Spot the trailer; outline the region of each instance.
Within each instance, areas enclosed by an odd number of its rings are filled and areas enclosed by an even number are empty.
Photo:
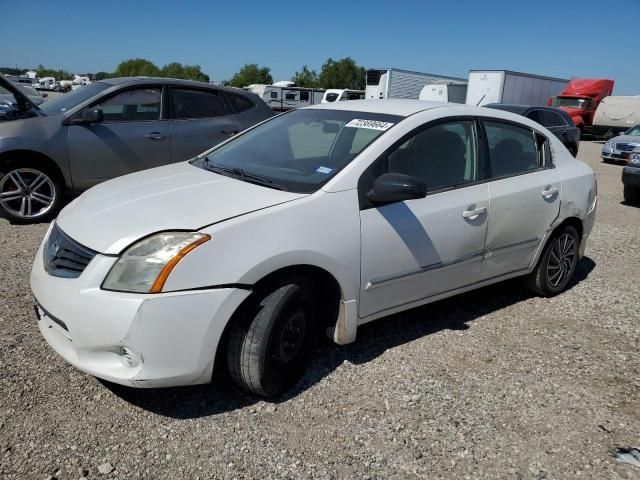
[[[640,95],[638,96],[609,96],[604,98],[597,107],[594,117],[592,129],[593,136],[597,138],[602,138],[607,140],[618,135],[636,125],[640,125]]]
[[[523,73],[506,70],[470,70],[466,100],[467,105],[483,105],[494,103],[540,106],[546,105],[549,97],[558,95],[568,84],[569,80],[544,76]]]
[[[441,81],[445,82],[460,83],[466,83],[466,79],[435,74],[425,73],[392,68],[376,68],[367,70],[366,75],[366,99],[382,99],[395,98],[418,99],[421,91],[425,85]]]
[[[446,102],[464,104],[466,100],[467,87],[467,83],[439,82],[425,85],[419,95],[419,100]]]
[[[273,85],[253,84],[246,87],[247,90],[257,95],[274,111],[281,112],[321,103],[325,90],[319,89],[296,87],[288,87]]]

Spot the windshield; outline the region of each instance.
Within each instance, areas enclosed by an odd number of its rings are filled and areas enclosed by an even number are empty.
[[[328,93],[326,96],[326,101],[329,102],[333,102],[338,98],[339,94],[337,93]]]
[[[624,135],[635,136],[640,136],[640,125],[637,125],[633,127],[624,132]]]
[[[95,82],[64,94],[41,105],[39,108],[47,114],[52,115],[64,112],[70,109],[110,87],[112,86],[109,83]]]
[[[571,97],[558,97],[554,99],[553,104],[554,107],[567,107],[571,108],[584,109],[586,105],[587,99]]]
[[[192,164],[212,171],[266,186],[301,193],[310,193],[316,191],[347,165],[370,144],[403,118],[398,116],[359,112],[316,109],[301,109],[275,117],[216,149],[207,156],[200,157]]]

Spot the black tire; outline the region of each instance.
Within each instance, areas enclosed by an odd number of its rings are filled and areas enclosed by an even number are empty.
[[[302,376],[319,336],[317,298],[312,283],[303,277],[293,277],[274,284],[267,291],[255,293],[253,298],[239,312],[239,318],[235,319],[230,331],[227,347],[227,363],[230,375],[238,385],[255,394],[267,397],[272,397],[280,395],[293,385]]]
[[[14,223],[25,224],[51,221],[57,215],[62,203],[63,181],[55,170],[38,161],[21,161],[17,159],[0,164],[0,215]],[[43,200],[50,199],[47,203]]]
[[[565,226],[554,233],[547,243],[535,269],[525,277],[525,282],[529,289],[538,295],[548,297],[556,295],[566,289],[575,272],[579,255],[580,238],[575,228],[571,226]]]
[[[623,192],[624,199],[626,203],[635,205],[640,204],[640,188],[633,187],[624,185]]]

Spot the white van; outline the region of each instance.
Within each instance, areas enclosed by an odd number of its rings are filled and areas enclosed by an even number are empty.
[[[359,100],[365,98],[365,91],[361,90],[339,89],[327,89],[324,94],[321,103],[328,103],[351,100]]]

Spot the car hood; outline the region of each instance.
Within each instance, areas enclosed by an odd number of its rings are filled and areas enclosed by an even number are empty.
[[[628,135],[621,135],[610,139],[611,143],[627,143],[640,144],[640,136]]]
[[[69,236],[86,247],[105,254],[118,254],[128,246],[141,238],[156,232],[170,230],[198,230],[208,225],[306,196],[302,194],[286,192],[257,185],[217,174],[191,165],[187,161],[176,164],[152,169],[124,176],[101,184],[89,190],[76,199],[63,210],[56,221],[59,227]]]

